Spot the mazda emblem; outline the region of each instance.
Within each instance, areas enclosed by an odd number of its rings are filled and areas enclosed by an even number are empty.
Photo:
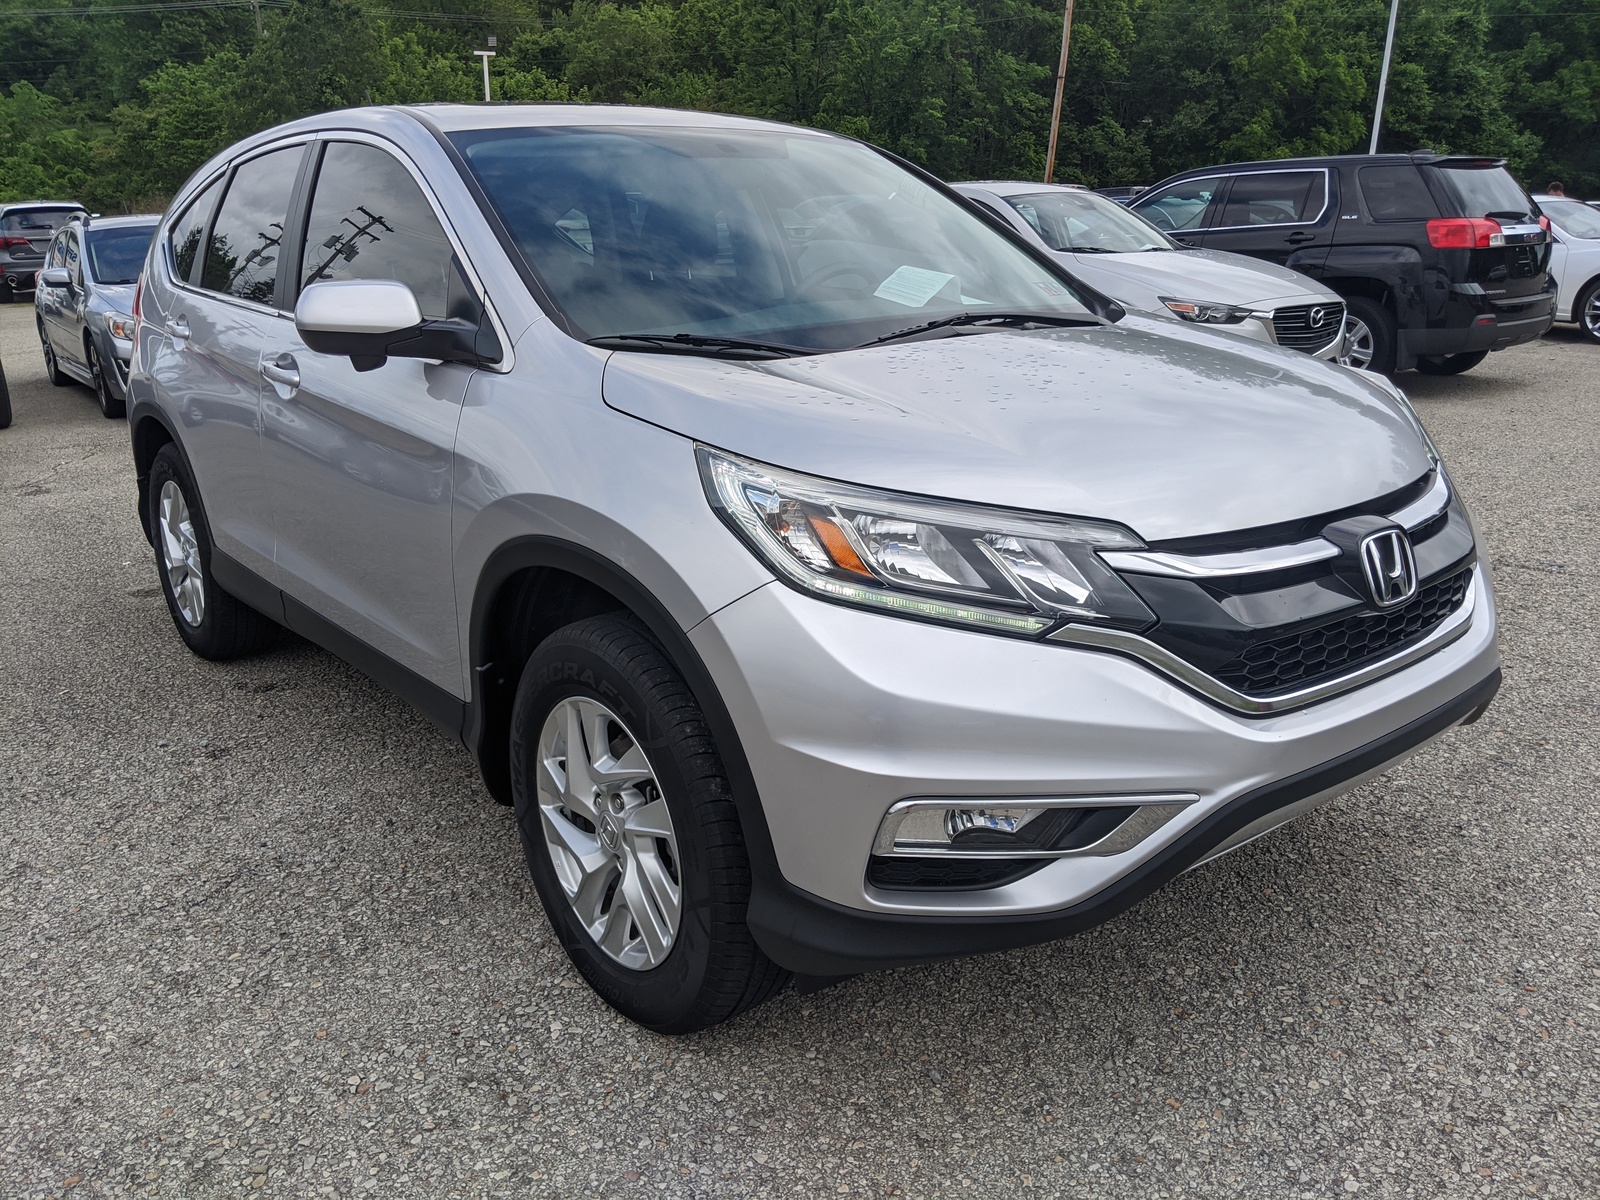
[[[1399,529],[1385,529],[1367,536],[1360,543],[1359,556],[1368,592],[1374,604],[1380,608],[1392,608],[1409,601],[1419,589],[1413,548],[1405,532]]]
[[[1326,323],[1328,316],[1328,311],[1323,307],[1317,306],[1310,309],[1308,316],[1309,325],[1314,328],[1319,327]]]

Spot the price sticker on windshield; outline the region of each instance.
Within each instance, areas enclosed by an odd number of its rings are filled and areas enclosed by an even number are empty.
[[[955,279],[955,275],[908,266],[901,266],[884,280],[873,295],[908,307],[919,308],[924,306],[947,285]]]

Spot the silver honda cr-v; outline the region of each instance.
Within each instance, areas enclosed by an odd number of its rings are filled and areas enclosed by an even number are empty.
[[[196,653],[215,660],[262,650],[282,624],[348,658],[464,741],[494,796],[515,806],[525,855],[555,934],[596,991],[653,1029],[683,1032],[727,1019],[785,984],[1059,938],[1109,918],[1178,873],[1306,811],[1483,711],[1499,682],[1493,604],[1469,517],[1412,410],[1392,384],[1287,350],[1128,314],[936,180],[852,139],[752,120],[620,107],[461,107],[340,112],[272,129],[221,154],[184,186],[155,237],[139,294],[129,413],[143,518],[178,632]]]

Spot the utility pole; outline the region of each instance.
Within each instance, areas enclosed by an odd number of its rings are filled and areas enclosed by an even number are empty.
[[[1369,154],[1376,154],[1378,149],[1388,75],[1390,69],[1399,3],[1399,0],[1392,0],[1381,70],[1376,106],[1369,147]]]
[[[489,59],[496,56],[495,47],[497,43],[496,37],[491,35],[486,39],[490,49],[473,51],[472,53],[481,59],[483,71],[484,95],[485,102],[489,102],[491,98],[490,90]]]
[[[1063,101],[1065,74],[1067,66],[1074,4],[1072,0],[1066,0],[1059,65],[1057,72],[1046,168],[1044,180],[1047,184],[1053,182],[1061,110]]]
[[[262,36],[263,31],[261,13],[259,0],[251,0],[251,6],[254,12],[256,28],[256,32],[258,39]]]

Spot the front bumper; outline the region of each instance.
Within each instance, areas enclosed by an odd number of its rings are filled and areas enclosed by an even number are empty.
[[[760,945],[780,964],[805,974],[833,975],[1050,940],[1107,919],[1244,831],[1292,805],[1289,816],[1340,793],[1483,708],[1499,682],[1493,604],[1481,569],[1469,631],[1428,657],[1354,691],[1289,713],[1256,718],[1225,711],[1143,664],[1109,653],[948,629],[834,606],[770,584],[717,612],[690,633],[730,710],[756,784],[782,878],[757,878],[749,918]],[[875,889],[866,879],[874,837],[889,806],[910,797],[1017,797],[1195,793],[1201,798],[1138,845],[1110,856],[1061,858],[1009,884],[971,892]]]

